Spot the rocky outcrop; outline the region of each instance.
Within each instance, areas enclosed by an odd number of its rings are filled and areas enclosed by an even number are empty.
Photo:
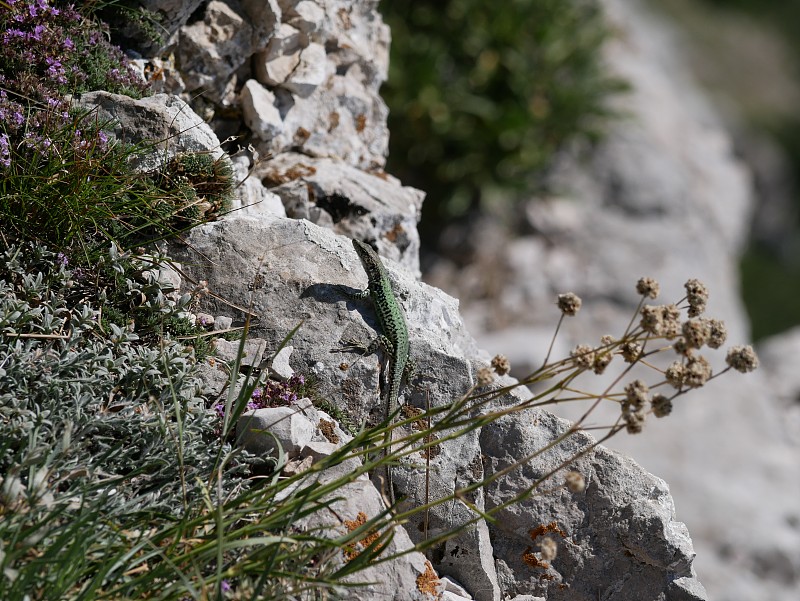
[[[430,375],[425,393],[407,387],[402,394],[407,405],[440,407],[464,393],[489,360],[464,327],[456,299],[418,281],[418,240],[415,228],[423,196],[382,172],[387,148],[386,109],[377,91],[386,74],[389,33],[376,10],[376,2],[211,0],[178,28],[173,40],[175,74],[168,89],[182,94],[222,138],[239,133],[234,166],[251,183],[242,184],[238,209],[223,220],[192,230],[185,246],[171,248],[191,279],[204,280],[223,303],[210,300],[204,311],[221,323],[242,324],[244,306],[254,314],[250,332],[262,348],[276,349],[290,330],[303,323],[282,355],[280,371],[314,374],[322,393],[358,423],[380,421],[385,409],[380,400],[380,367],[375,356],[348,359],[329,353],[348,337],[369,340],[377,329],[373,313],[343,296],[338,287],[362,288],[366,280],[344,234],[375,242],[386,260],[409,323],[414,358]],[[667,484],[605,447],[588,452],[594,440],[584,433],[570,433],[568,422],[540,410],[525,410],[440,445],[428,469],[422,459],[408,458],[396,470],[395,485],[413,504],[447,496],[543,448],[549,449],[502,479],[432,510],[426,527],[433,536],[494,510],[499,518],[493,522],[478,519],[460,535],[433,548],[430,558],[439,574],[452,576],[474,599],[653,599],[698,600],[707,598],[693,571],[694,551],[685,526],[677,520]],[[532,228],[547,236],[546,245],[534,237],[514,243],[513,252],[490,264],[493,279],[508,274],[526,285],[502,295],[500,310],[517,328],[549,326],[540,348],[546,349],[554,319],[529,308],[552,307],[553,294],[575,288],[601,309],[598,320],[603,334],[618,319],[619,279],[630,285],[641,273],[627,257],[635,252],[641,265],[662,265],[664,289],[686,278],[685,261],[722,244],[731,250],[741,245],[747,194],[741,191],[747,177],[724,156],[725,138],[715,128],[698,129],[694,120],[669,119],[652,107],[650,116],[661,120],[652,132],[630,123],[585,165],[565,160],[559,181],[574,199],[531,204],[525,214]],[[370,578],[384,583],[362,597],[408,599],[412,581],[428,571],[423,556],[412,554],[407,562],[380,565]],[[634,249],[663,235],[663,223],[697,208],[707,223],[691,230],[692,245],[672,258],[662,248],[647,254]],[[557,478],[538,494],[505,507],[508,499],[566,460],[585,480],[585,489],[569,489]],[[283,438],[299,460],[320,454],[312,425],[294,424]],[[373,500],[371,511],[379,511],[381,494],[368,482],[359,480],[345,494],[350,505],[339,512],[353,518],[362,494]],[[650,77],[649,102],[666,95],[686,103],[657,72]],[[425,526],[415,517],[397,544],[421,540]],[[618,55],[632,75],[649,70],[625,49]],[[723,261],[708,271],[713,289],[733,269]],[[495,407],[517,407],[527,396],[516,391],[497,400]],[[720,185],[728,192],[730,213],[713,210]],[[556,542],[558,554],[545,560],[540,548],[544,537]],[[221,383],[216,366],[204,366],[210,387]],[[721,306],[739,316],[739,303],[731,295]],[[619,162],[613,151],[636,152],[636,161]],[[631,212],[638,228],[619,234]],[[685,242],[677,224],[666,234]],[[143,63],[143,73],[159,73],[152,64]],[[631,34],[626,43],[648,45]],[[705,202],[691,203],[697,189]],[[603,240],[607,255],[596,249]],[[707,165],[708,152],[718,160]]]
[[[445,497],[552,443],[554,447],[510,476],[471,494],[469,501],[480,510],[499,510],[497,523],[479,521],[461,534],[432,550],[433,567],[460,582],[475,599],[492,601],[519,594],[537,594],[549,599],[594,599],[599,589],[610,599],[627,599],[631,590],[640,598],[705,599],[704,591],[692,573],[693,548],[685,526],[676,521],[667,486],[625,458],[603,448],[580,458],[574,456],[594,442],[584,433],[566,435],[570,424],[542,411],[527,410],[461,437],[440,443],[428,466],[411,456],[393,471],[396,488],[413,503]],[[334,399],[357,423],[381,421],[385,408],[378,392],[380,366],[374,355],[342,363],[342,357],[331,353],[344,339],[369,340],[375,332],[374,316],[342,293],[340,287],[361,289],[366,278],[346,238],[304,220],[274,217],[270,219],[235,219],[202,226],[191,231],[185,247],[172,249],[191,279],[204,279],[224,302],[209,301],[208,311],[242,320],[243,314],[231,313],[230,306],[248,307],[258,318],[251,323],[251,335],[266,341],[266,348],[275,348],[300,321],[302,325],[291,340],[291,370],[315,376],[322,398]],[[435,408],[458,398],[473,385],[476,371],[490,361],[477,347],[460,319],[457,302],[440,291],[419,282],[386,259],[409,323],[413,357],[431,374],[424,393],[406,386],[402,398],[408,406],[424,407],[427,398]],[[554,489],[504,508],[504,503],[555,466],[570,459],[572,468],[583,475],[587,483],[585,492],[569,493],[559,476],[545,487]],[[428,526],[431,536],[477,518],[468,505],[453,501],[431,509]],[[559,554],[550,564],[533,558],[540,533],[557,532]],[[407,530],[413,541],[422,539],[422,516],[411,516]],[[527,396],[513,392],[497,401],[498,408],[519,405]]]

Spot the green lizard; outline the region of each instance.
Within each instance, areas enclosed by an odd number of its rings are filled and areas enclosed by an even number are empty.
[[[348,342],[348,348],[339,350],[361,349],[364,354],[371,354],[381,347],[389,357],[389,371],[386,415],[388,420],[397,410],[399,392],[404,375],[409,381],[414,371],[413,363],[410,357],[410,350],[408,330],[404,315],[394,294],[388,274],[377,253],[366,243],[353,239],[352,244],[362,263],[368,279],[368,288],[351,296],[357,299],[371,298],[382,333],[372,343],[366,346]],[[390,498],[393,502],[393,494],[390,471],[387,465],[387,486]],[[391,441],[391,430],[386,432],[384,454],[388,454]]]

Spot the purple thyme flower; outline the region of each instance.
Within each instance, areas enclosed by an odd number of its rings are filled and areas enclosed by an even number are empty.
[[[0,134],[0,165],[6,168],[10,167],[11,162],[10,157],[9,139],[7,134],[3,133],[4,134]]]

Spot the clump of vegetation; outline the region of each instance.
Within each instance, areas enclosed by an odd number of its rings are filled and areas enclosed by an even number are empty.
[[[250,399],[246,406],[247,410],[255,410],[269,407],[288,406],[300,399],[309,396],[311,389],[302,374],[296,374],[284,381],[268,379],[254,388],[250,394]],[[224,416],[225,410],[225,403],[216,403],[214,408],[220,416]]]
[[[0,405],[3,409],[3,436],[0,445],[0,471],[3,475],[0,499],[0,540],[5,541],[0,559],[4,599],[22,599],[26,593],[37,599],[73,598],[107,547],[112,554],[120,548],[126,526],[142,523],[142,515],[177,515],[182,505],[175,500],[202,495],[201,482],[215,460],[214,421],[200,395],[200,380],[194,375],[192,350],[163,335],[157,344],[146,344],[151,332],[140,336],[135,325],[104,322],[102,302],[111,290],[96,290],[89,301],[84,293],[97,274],[70,269],[62,256],[36,244],[3,247],[0,265],[0,366]],[[149,310],[165,317],[181,315],[181,303],[146,303]],[[106,266],[119,274],[129,269],[129,258],[112,253],[106,257]],[[138,295],[137,285],[130,280],[124,290],[113,291],[117,297]]]
[[[297,516],[309,510],[324,511],[329,496],[343,481],[320,487],[317,481],[302,486],[298,497],[278,494],[301,479],[246,480],[254,468],[267,472],[281,469],[279,460],[265,470],[265,461],[227,444],[246,399],[242,395],[231,409],[220,436],[219,423],[203,395],[192,351],[162,331],[158,340],[135,319],[125,326],[103,321],[104,299],[134,297],[142,293],[136,278],[115,280],[89,294],[89,282],[105,281],[100,273],[106,267],[119,274],[131,274],[132,256],[111,251],[96,274],[70,267],[63,255],[34,243],[0,246],[0,413],[3,425],[0,452],[0,585],[4,599],[153,598],[172,598],[279,599],[298,589],[329,588],[360,568],[330,561],[361,532],[323,538],[311,528],[307,533],[296,528]],[[171,292],[149,279],[153,295],[143,303],[164,321],[182,316],[190,299],[168,300]]]
[[[36,240],[62,250],[76,261],[90,262],[112,242],[125,249],[173,235],[178,231],[218,217],[229,208],[234,189],[232,166],[226,156],[215,160],[210,153],[184,153],[172,158],[158,173],[134,173],[130,167],[132,157],[151,149],[132,147],[115,141],[103,130],[109,125],[98,121],[93,114],[73,109],[69,95],[96,88],[137,97],[146,92],[146,85],[134,76],[120,50],[107,42],[104,27],[68,6],[58,8],[46,0],[13,0],[0,15],[0,141],[0,226],[6,234],[20,240]]]
[[[161,190],[172,199],[171,211],[175,211],[175,218],[184,222],[195,224],[216,219],[230,209],[234,194],[234,181],[233,170],[230,160],[225,156],[215,159],[210,152],[189,152],[179,154],[169,160],[155,177],[157,184]]]
[[[147,87],[129,67],[123,53],[108,42],[108,32],[102,23],[87,19],[71,5],[58,7],[48,0],[4,0],[6,7],[0,13],[0,84],[11,96],[5,99],[15,126],[22,126],[16,113],[19,109],[24,115],[29,103],[34,102],[44,107],[68,94],[77,94],[87,91],[102,89],[139,98]]]
[[[388,168],[406,182],[428,192],[425,218],[431,226],[474,209],[484,209],[498,189],[511,199],[514,189],[531,185],[561,147],[576,136],[596,136],[609,112],[606,99],[623,88],[621,82],[610,77],[603,68],[601,46],[610,33],[596,0],[515,0],[499,6],[486,0],[400,0],[380,4],[382,11],[393,32],[389,81],[382,91],[390,108],[391,151]]]
[[[134,213],[146,214],[146,201],[131,178],[124,178],[129,150],[112,143],[103,129],[103,124],[73,110],[68,95],[101,88],[138,97],[147,89],[129,68],[120,50],[110,45],[100,24],[85,18],[71,6],[57,7],[46,0],[8,0],[0,16],[0,183],[0,225],[7,234],[17,236],[22,240],[37,239],[68,249],[77,246],[88,249],[99,239],[104,247],[111,236],[111,222],[128,222]]]

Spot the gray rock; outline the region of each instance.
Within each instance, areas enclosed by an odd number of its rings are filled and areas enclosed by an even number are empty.
[[[269,141],[283,133],[284,127],[283,120],[277,107],[275,95],[256,81],[251,79],[246,82],[242,89],[240,99],[242,106],[244,121],[256,136],[265,141]]]
[[[217,315],[219,316],[215,316],[215,323],[218,330],[226,330],[232,326],[233,321],[231,317],[227,316]]]
[[[219,141],[209,126],[180,98],[166,94],[159,94],[137,100],[127,96],[101,91],[83,93],[75,104],[83,109],[92,110],[100,122],[110,122],[108,129],[116,138],[129,144],[154,143],[153,153],[137,157],[136,168],[144,170],[153,170],[159,168],[170,158],[182,152],[208,152],[216,158],[223,156]]]
[[[386,564],[368,567],[349,578],[356,582],[368,582],[367,586],[359,586],[357,590],[357,598],[368,600],[409,601],[434,601],[435,597],[420,591],[418,578],[424,575],[430,565],[421,553],[415,552],[400,555],[401,552],[411,548],[412,544],[407,534],[401,527],[397,527],[386,551],[387,555],[395,557]],[[345,534],[348,529],[354,529],[356,525],[381,513],[384,509],[382,497],[368,480],[357,480],[339,488],[332,496],[336,499],[330,506],[328,511],[314,513],[308,518],[300,518],[297,522],[297,528],[304,530],[313,530],[325,536],[337,536]],[[333,559],[343,564],[345,559],[343,555]]]
[[[136,50],[149,57],[154,57],[160,54],[174,42],[174,38],[179,28],[183,26],[198,7],[202,4],[203,0],[139,0],[138,4],[144,9],[154,14],[156,22],[155,26],[160,39],[153,39],[141,23],[134,19],[127,19],[123,22],[115,23],[117,35],[121,35],[126,42],[131,44]]]
[[[291,9],[287,10],[285,16],[289,23],[305,34],[311,36],[323,28],[325,16],[325,10],[317,3],[307,0],[302,0],[294,5]]]
[[[234,171],[235,180],[239,183],[236,188],[236,195],[231,205],[229,216],[238,218],[243,217],[259,218],[272,215],[286,217],[286,212],[280,198],[266,189],[257,177],[251,177],[250,160],[247,156],[239,154],[231,159]]]
[[[505,594],[539,594],[550,600],[607,598],[612,599],[655,599],[665,594],[669,597],[675,578],[693,578],[691,566],[694,554],[688,532],[683,524],[675,521],[673,502],[665,483],[647,473],[632,461],[598,446],[595,452],[577,460],[570,460],[576,453],[594,443],[586,434],[575,434],[533,459],[509,481],[497,481],[486,490],[486,510],[506,502],[512,490],[525,489],[557,465],[567,462],[587,480],[587,487],[584,493],[572,493],[564,488],[549,495],[534,495],[530,500],[501,509],[496,515],[497,520],[489,525],[496,557],[504,564],[501,581]],[[496,472],[561,438],[569,427],[569,423],[544,412],[531,411],[499,420],[481,431],[481,443],[488,473]],[[552,561],[539,561],[529,556],[545,533],[558,543],[558,554]]]
[[[245,340],[241,363],[242,366],[251,367],[259,366],[264,356],[266,348],[266,342],[261,339],[253,337],[249,337]],[[240,341],[229,341],[222,338],[215,338],[213,346],[217,358],[232,366],[239,352],[240,346]]]
[[[259,165],[254,173],[271,191],[281,197],[290,217],[308,219],[326,226],[330,224],[335,232],[364,240],[376,242],[380,253],[400,262],[413,273],[419,273],[418,253],[419,241],[416,225],[420,215],[423,193],[413,188],[400,186],[398,180],[386,174],[369,174],[334,159],[315,159],[287,152]],[[324,219],[320,216],[320,211],[328,216]]]
[[[306,453],[316,461],[324,457],[328,457],[334,453],[340,446],[330,442],[316,441],[311,441],[304,447],[304,453]]]
[[[497,508],[499,520],[490,525],[482,523],[432,551],[439,566],[463,584],[476,599],[495,599],[514,594],[544,594],[550,599],[595,599],[599,591],[609,599],[703,598],[693,580],[691,542],[684,526],[674,520],[672,503],[666,485],[627,459],[603,448],[573,462],[590,483],[579,499],[560,487],[505,508],[501,504],[552,468],[593,442],[588,435],[574,434],[524,467],[469,498],[479,510]],[[348,241],[306,221],[276,218],[270,221],[232,220],[205,225],[190,231],[187,247],[173,249],[193,278],[209,280],[209,286],[232,305],[216,306],[213,296],[208,298],[213,314],[228,312],[231,306],[247,306],[257,313],[251,334],[265,339],[269,348],[276,348],[288,331],[304,322],[293,338],[292,368],[299,373],[315,373],[321,396],[334,400],[357,423],[372,416],[372,422],[382,420],[386,408],[378,393],[378,358],[330,354],[346,338],[368,341],[374,338],[376,326],[371,308],[347,299],[339,287],[363,288],[366,277]],[[427,475],[417,459],[408,456],[393,472],[395,487],[413,503],[425,502],[427,482],[430,498],[440,498],[493,473],[536,449],[548,447],[568,430],[568,423],[544,412],[531,410],[454,440],[441,441]],[[435,405],[456,398],[471,386],[473,369],[488,362],[464,328],[455,300],[409,277],[387,258],[386,264],[409,323],[413,357],[432,375],[425,394],[405,386],[400,400],[419,408],[429,399]],[[524,562],[526,548],[535,546],[529,531],[556,522],[559,553],[547,568]],[[429,532],[434,535],[465,522],[476,515],[462,503],[446,503],[431,510]],[[409,534],[422,539],[421,515],[409,519]],[[501,407],[520,402],[520,396],[505,396]],[[260,282],[250,291],[244,282]],[[268,262],[258,258],[268,252]]]
[[[179,72],[171,59],[152,58],[148,59],[133,59],[129,61],[130,65],[135,69],[143,81],[148,83],[150,92],[157,94],[163,93],[173,95],[179,95],[185,91],[185,85]]]
[[[211,0],[206,7],[203,20],[182,27],[176,53],[188,91],[199,91],[214,103],[229,104],[232,100],[231,94],[235,85],[235,73],[255,52],[264,47],[279,26],[281,14],[276,0],[244,0],[240,3],[235,0]]]
[[[443,594],[451,594],[455,598],[468,599],[472,599],[471,595],[459,583],[447,576],[443,576],[439,579],[442,585]]]
[[[480,521],[475,526],[449,540],[444,543],[443,558],[437,563],[436,567],[440,574],[452,575],[460,580],[476,601],[499,601],[501,597],[501,591],[494,564],[495,556],[489,529],[485,521]],[[507,588],[503,593],[508,594]]]
[[[218,398],[229,382],[230,376],[223,366],[213,358],[211,358],[197,365],[198,377],[202,379],[204,392],[211,398]]]
[[[275,356],[272,360],[270,367],[271,371],[277,375],[281,379],[287,379],[294,375],[294,371],[291,367],[289,361],[294,348],[291,346],[284,346]]]
[[[334,157],[365,169],[378,169],[384,165],[388,146],[387,109],[378,92],[387,75],[389,32],[376,9],[375,1],[314,3],[307,1],[278,5],[275,1],[243,0],[212,0],[205,9],[203,20],[182,27],[175,52],[183,81],[195,107],[203,103],[195,97],[199,90],[212,105],[197,109],[228,137],[239,126],[231,123],[231,113],[241,108],[257,149],[263,156],[294,150],[317,157]]]
[[[266,86],[278,86],[286,81],[300,63],[300,55],[307,41],[307,37],[294,27],[286,23],[282,23],[265,50],[256,53],[253,60],[256,79]],[[324,63],[324,55],[320,61]]]
[[[305,413],[309,410],[302,410],[296,405],[282,407],[271,407],[246,411],[238,418],[236,430],[237,443],[254,455],[265,456],[277,456],[276,444],[280,445],[283,450],[290,458],[298,456],[313,438],[318,418],[315,414],[310,417]]]
[[[327,66],[325,60],[326,56],[325,49],[321,44],[311,43],[300,52],[297,65],[285,79],[284,87],[303,98],[309,97],[327,78]]]

